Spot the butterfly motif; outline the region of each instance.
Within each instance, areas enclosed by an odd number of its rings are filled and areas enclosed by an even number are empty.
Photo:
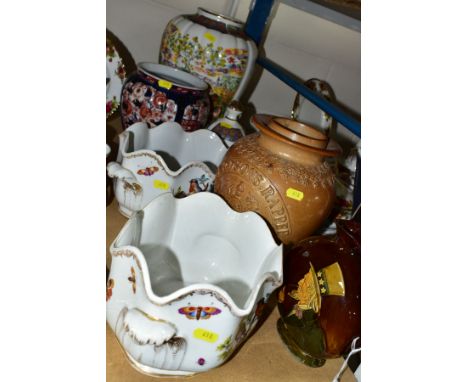
[[[138,176],[139,175],[150,176],[159,171],[159,168],[155,166],[151,166],[153,167],[146,167],[145,169],[141,169],[137,171]]]
[[[196,320],[203,319],[208,319],[213,315],[215,315],[221,313],[221,310],[217,308],[213,307],[191,306],[187,306],[179,309],[178,311],[180,314],[184,314],[187,318],[191,320],[196,319]]]

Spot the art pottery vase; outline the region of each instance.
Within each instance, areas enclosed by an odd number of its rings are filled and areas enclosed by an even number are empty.
[[[206,127],[211,111],[211,104],[208,85],[197,77],[178,69],[158,64],[145,62],[137,64],[137,70],[128,77],[123,86],[121,97],[121,109],[122,125],[124,129],[138,122],[147,122],[151,128],[166,122],[177,122],[187,131],[193,131]]]
[[[224,363],[262,321],[262,309],[272,292],[282,284],[282,246],[276,244],[265,222],[254,212],[236,213],[218,196],[210,193],[198,193],[182,199],[177,199],[167,192],[157,197],[141,211],[130,218],[110,247],[112,258],[106,294],[107,322],[116,335],[127,357],[136,369],[150,375],[182,376],[205,372]]]
[[[294,243],[312,234],[325,220],[333,207],[334,197],[334,175],[330,166],[323,159],[338,155],[339,151],[327,149],[328,140],[324,134],[307,125],[285,118],[257,114],[252,117],[251,122],[260,132],[243,137],[231,146],[218,169],[215,185],[215,192],[222,196],[232,208],[238,211],[256,211],[267,221],[279,240],[285,244]]]
[[[284,262],[284,284],[278,293],[278,305],[280,316],[277,326],[281,338],[291,352],[305,364],[314,367],[322,366],[327,358],[335,358],[344,354],[349,348],[353,340],[360,336],[360,291],[361,287],[360,256],[360,223],[352,220],[341,220],[336,220],[337,232],[335,236],[316,236],[305,239],[287,251]]]
[[[171,20],[167,25],[161,41],[159,60],[161,64],[176,67],[195,75],[209,84],[211,89],[210,93],[213,103],[213,118],[219,117],[231,100],[239,100],[252,74],[257,56],[257,48],[254,42],[243,32],[244,24],[240,21],[199,7],[197,13],[192,15],[181,15]]]

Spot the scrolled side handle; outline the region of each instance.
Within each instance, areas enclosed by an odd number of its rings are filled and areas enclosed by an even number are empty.
[[[117,162],[110,162],[107,166],[107,170],[109,178],[114,178],[119,180],[124,183],[124,188],[132,191],[136,195],[141,193],[143,188],[141,184],[137,179],[133,173],[129,170],[123,167]]]
[[[121,166],[119,163],[115,162],[109,162],[107,166],[107,170],[109,178],[116,178],[120,180],[124,180],[128,182],[137,182],[137,180],[134,174],[130,171]]]

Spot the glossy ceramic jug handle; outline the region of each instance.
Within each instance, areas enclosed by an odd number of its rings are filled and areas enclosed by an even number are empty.
[[[239,101],[243,93],[244,92],[249,81],[252,76],[257,57],[258,52],[256,44],[251,39],[246,40],[248,51],[248,57],[247,64],[244,76],[241,81],[239,86],[232,100]]]

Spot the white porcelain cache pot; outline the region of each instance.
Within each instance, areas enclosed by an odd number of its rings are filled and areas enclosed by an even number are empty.
[[[145,122],[139,122],[132,125],[119,135],[119,149],[116,162],[110,162],[107,167],[109,177],[114,178],[114,193],[119,205],[120,212],[127,217],[145,207],[149,202],[162,193],[169,192],[178,197],[182,197],[202,191],[212,191],[216,171],[228,149],[221,139],[213,132],[203,129],[188,133],[176,122],[167,122],[151,129]]]
[[[107,322],[115,333],[129,360],[139,370],[150,375],[188,375],[206,371],[222,364],[247,337],[259,321],[259,313],[270,295],[282,282],[282,246],[276,244],[267,225],[260,216],[253,212],[238,213],[230,208],[218,195],[211,193],[198,193],[182,199],[174,198],[169,192],[157,197],[141,211],[130,218],[110,247],[112,259],[107,287]]]

